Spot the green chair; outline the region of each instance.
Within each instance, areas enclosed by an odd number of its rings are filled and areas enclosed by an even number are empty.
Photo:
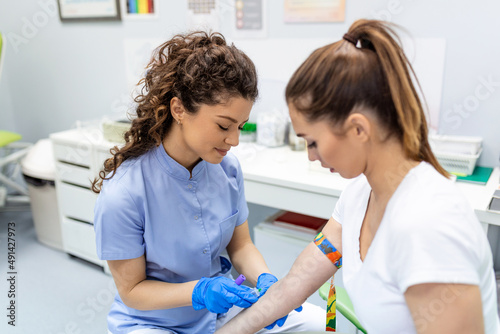
[[[21,178],[21,161],[28,152],[32,145],[28,143],[18,142],[22,138],[19,134],[12,132],[0,130],[0,207],[5,206],[5,201],[28,203],[29,201],[28,190]],[[7,187],[14,189],[19,195],[8,195]]]
[[[351,301],[345,289],[339,286],[335,286],[336,294],[336,309],[347,319],[359,330],[364,333],[367,334],[366,330],[361,324],[358,319],[356,315]],[[320,287],[319,292],[320,296],[326,301],[328,298],[328,294],[330,286],[330,281],[328,281]]]
[[[19,202],[29,202],[28,192],[26,186],[18,181],[20,177],[20,161],[27,153],[32,144],[19,142],[22,137],[18,134],[13,132],[0,130],[0,207],[5,205],[6,198],[7,200]],[[1,74],[2,66],[5,56],[5,44],[3,41],[2,35],[0,32],[0,76]],[[6,186],[14,189],[20,194],[18,195],[8,196]]]

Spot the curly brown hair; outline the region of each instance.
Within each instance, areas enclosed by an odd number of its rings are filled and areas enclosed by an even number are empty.
[[[190,33],[177,35],[157,48],[154,52],[151,60],[148,65],[145,77],[140,80],[138,84],[141,88],[140,94],[134,99],[138,104],[130,130],[124,134],[125,144],[122,148],[114,147],[111,151],[112,157],[106,160],[98,176],[92,183],[92,190],[96,193],[100,192],[104,180],[109,179],[114,175],[118,167],[127,159],[138,157],[160,144],[169,131],[173,122],[173,118],[170,110],[170,100],[175,97],[181,101],[187,112],[194,114],[198,111],[201,105],[215,105],[236,97],[241,97],[254,102],[258,96],[257,77],[255,66],[248,56],[232,44],[228,45],[222,34],[198,31]]]

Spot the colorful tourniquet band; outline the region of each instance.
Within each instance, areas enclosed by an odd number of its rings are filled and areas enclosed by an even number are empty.
[[[327,301],[326,320],[326,327],[325,331],[328,332],[336,332],[336,291],[334,283],[334,276],[332,276],[330,284],[330,287]]]
[[[314,242],[318,248],[322,251],[333,264],[339,269],[342,267],[342,256],[338,250],[329,242],[323,234],[321,231],[316,237],[315,236]]]

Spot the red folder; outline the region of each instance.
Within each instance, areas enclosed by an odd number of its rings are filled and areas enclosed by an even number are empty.
[[[276,223],[284,223],[292,225],[297,226],[317,232],[319,232],[327,222],[326,219],[314,217],[297,213],[291,212],[285,212],[285,213],[277,217],[275,220]],[[281,225],[283,224],[278,224]]]

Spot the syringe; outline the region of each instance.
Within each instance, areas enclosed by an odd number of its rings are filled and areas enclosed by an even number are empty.
[[[235,283],[238,285],[241,285],[246,279],[246,277],[242,274],[240,274],[236,280],[235,279]],[[259,297],[260,295],[260,289],[254,288],[253,289],[252,287],[251,292],[254,296]]]

